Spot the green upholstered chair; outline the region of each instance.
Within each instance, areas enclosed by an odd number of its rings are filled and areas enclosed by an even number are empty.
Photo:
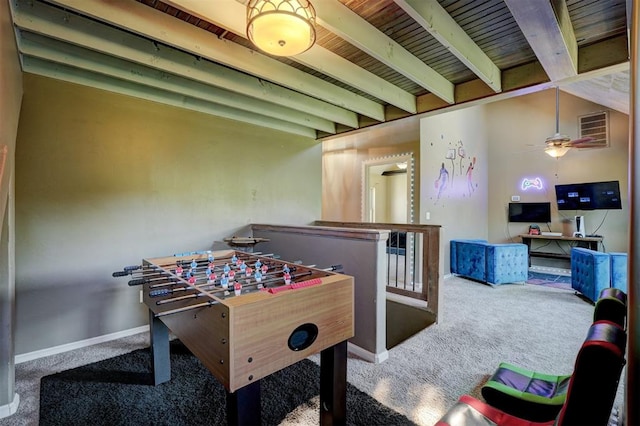
[[[597,321],[590,327],[586,339],[577,355],[573,373],[569,380],[565,401],[558,411],[557,415],[545,421],[536,421],[512,414],[510,405],[498,407],[464,394],[458,401],[434,426],[564,426],[607,425],[614,402],[622,369],[625,363],[626,333],[620,326],[609,321]]]
[[[536,372],[503,362],[494,373],[481,390],[482,396],[488,404],[507,412],[512,415],[536,422],[542,422],[554,419],[558,414],[566,399],[570,375],[550,375]]]

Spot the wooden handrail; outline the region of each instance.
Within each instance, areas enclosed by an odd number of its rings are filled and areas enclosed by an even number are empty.
[[[440,238],[441,226],[437,225],[404,224],[390,223],[345,222],[316,220],[313,224],[317,226],[366,229],[387,230],[391,233],[398,232],[408,232],[422,235],[422,290],[418,292],[391,286],[387,286],[387,291],[409,297],[427,301],[427,305],[426,309],[437,317],[440,274],[439,270],[440,258]]]

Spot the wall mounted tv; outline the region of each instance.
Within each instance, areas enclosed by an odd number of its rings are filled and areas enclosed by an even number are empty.
[[[508,218],[509,222],[540,223],[547,223],[551,222],[551,213],[550,202],[543,202],[527,203],[524,202],[520,203],[509,203],[508,212]]]
[[[558,210],[585,210],[608,209],[622,209],[619,185],[619,181],[607,181],[605,182],[599,182],[555,185],[555,188]]]

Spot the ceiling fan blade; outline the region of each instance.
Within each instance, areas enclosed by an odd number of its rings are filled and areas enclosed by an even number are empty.
[[[579,148],[587,148],[589,147],[588,143],[593,141],[596,139],[592,137],[584,137],[582,138],[576,139],[571,141],[570,144],[572,147]]]

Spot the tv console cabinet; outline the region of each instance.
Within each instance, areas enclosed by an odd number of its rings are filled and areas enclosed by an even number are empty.
[[[531,257],[539,257],[561,259],[571,259],[570,248],[575,247],[582,247],[597,251],[600,243],[604,239],[601,237],[580,237],[558,236],[521,234],[520,237],[523,243],[527,246],[529,261],[529,266],[531,266]],[[544,251],[543,248],[549,245],[550,242],[554,242],[561,248],[560,243],[567,244],[569,247],[569,253],[563,252]],[[537,244],[532,251],[532,243],[534,241],[545,244]]]

